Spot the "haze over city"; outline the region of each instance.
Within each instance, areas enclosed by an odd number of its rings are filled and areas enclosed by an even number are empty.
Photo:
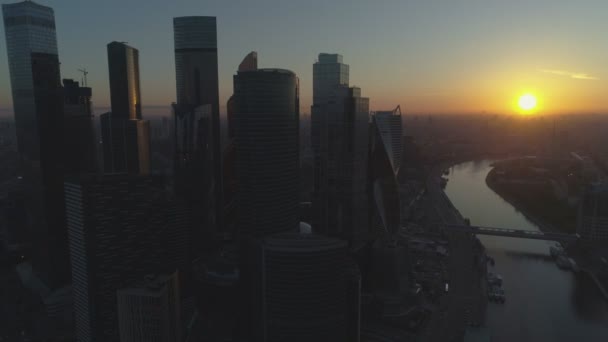
[[[0,342],[539,342],[608,342],[608,86],[607,1],[359,1],[134,1],[14,0],[1,4],[3,39],[0,68]]]
[[[414,1],[384,0],[379,2],[363,1],[274,1],[178,1],[152,0],[144,2],[107,0],[103,1],[79,1],[49,0],[42,3],[55,9],[62,75],[80,80],[79,68],[87,68],[89,84],[94,90],[94,106],[109,107],[109,93],[105,45],[112,40],[126,41],[141,51],[142,99],[145,107],[161,106],[158,114],[166,114],[171,102],[175,101],[174,59],[172,49],[171,17],[196,13],[218,16],[218,31],[220,103],[224,114],[226,101],[232,90],[232,69],[248,51],[257,50],[264,66],[284,67],[296,72],[301,79],[301,112],[309,112],[311,101],[311,63],[319,51],[336,51],[348,57],[349,64],[353,66],[352,83],[365,89],[372,110],[389,108],[398,102],[410,113],[517,113],[516,100],[521,93],[534,92],[539,100],[539,113],[602,113],[608,111],[608,102],[603,91],[608,85],[608,44],[599,44],[608,28],[604,13],[608,12],[608,3],[600,1],[541,0],[537,1]],[[0,111],[8,116],[12,105],[7,62],[0,65]],[[0,55],[6,56],[6,45],[0,44]]]

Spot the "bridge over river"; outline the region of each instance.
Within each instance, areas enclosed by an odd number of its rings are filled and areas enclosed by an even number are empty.
[[[506,237],[530,239],[554,241],[566,243],[576,242],[579,238],[579,234],[569,234],[554,232],[546,232],[530,230],[523,230],[503,228],[488,227],[464,225],[446,225],[446,230],[455,230],[469,233],[479,235],[501,236]]]

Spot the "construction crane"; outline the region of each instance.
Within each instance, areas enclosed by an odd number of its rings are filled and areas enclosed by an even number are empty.
[[[88,86],[87,85],[87,78],[88,70],[87,72],[86,68],[82,68],[84,69],[79,69],[77,70],[83,74],[83,78],[81,80],[84,87]]]

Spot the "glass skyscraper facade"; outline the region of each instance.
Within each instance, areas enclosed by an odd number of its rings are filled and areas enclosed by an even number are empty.
[[[111,42],[107,46],[109,74],[112,117],[118,119],[142,119],[139,67],[139,54],[138,50],[121,42]]]
[[[34,87],[32,73],[32,62],[31,53],[40,53],[58,55],[57,42],[53,9],[30,1],[2,5],[4,21],[5,34],[14,109],[19,152],[26,161],[37,162],[40,158],[40,143],[38,135],[31,132],[38,132],[38,123],[36,117],[36,109],[34,95]]]
[[[59,62],[53,9],[28,1],[18,3],[2,5],[16,128],[16,132],[20,161],[20,170],[26,195],[26,208],[28,215],[28,234],[33,246],[31,259],[36,275],[51,288],[65,284],[68,280],[70,273],[64,210],[63,181],[64,148],[63,143],[63,99],[60,78]]]
[[[369,228],[368,169],[369,113],[369,99],[361,96],[361,89],[354,87],[348,88],[349,66],[342,63],[342,55],[321,53],[313,68],[313,95],[314,101],[311,111],[311,143],[314,161],[314,182],[312,206],[312,223],[315,231],[335,237],[343,238],[351,243],[351,248],[358,249],[366,240]]]
[[[299,96],[298,79],[292,71],[278,69],[260,69],[249,71],[240,71],[234,78],[234,116],[236,147],[236,176],[238,180],[237,197],[238,218],[237,223],[238,234],[243,237],[261,237],[269,234],[293,230],[298,227],[299,151]]]
[[[207,146],[186,146],[190,150],[211,150],[212,156],[205,164],[205,168],[211,168],[212,172],[209,176],[211,180],[203,182],[191,177],[202,177],[208,173],[201,169],[202,165],[193,159],[197,157],[180,147],[184,146],[176,141],[184,139],[176,133],[175,155],[182,157],[182,160],[176,160],[174,169],[176,181],[176,194],[182,197],[191,198],[197,196],[192,193],[201,191],[205,193],[210,189],[193,188],[187,184],[206,184],[210,186],[214,194],[212,204],[197,203],[195,210],[209,211],[214,210],[215,214],[208,217],[216,217],[213,223],[206,222],[207,227],[202,228],[208,231],[220,230],[223,224],[222,160],[220,140],[219,98],[217,40],[217,31],[216,18],[207,16],[187,16],[173,18],[177,100],[174,112],[176,127],[182,123],[196,124],[196,109],[202,106],[210,105],[210,121],[204,134],[211,135],[198,140],[206,142]],[[183,127],[185,131],[192,132],[198,130],[194,127]],[[190,175],[189,179],[176,179],[185,175]]]
[[[142,119],[140,83],[139,72],[139,54],[138,50],[121,42],[112,42],[107,45],[110,86],[110,95],[112,112],[106,113],[100,116],[104,156],[104,169],[106,173],[148,174],[150,170],[150,122]]]
[[[402,119],[400,106],[397,106],[394,110],[386,111],[379,111],[375,112],[374,117],[376,125],[382,139],[395,174],[398,174],[401,164],[402,159],[403,137],[402,139],[403,134]]]
[[[318,57],[318,62],[314,63],[313,68],[313,105],[318,104],[323,104],[335,89],[341,86],[348,86],[349,82],[349,67],[347,64],[343,64],[343,57],[338,54],[334,54],[320,53]]]

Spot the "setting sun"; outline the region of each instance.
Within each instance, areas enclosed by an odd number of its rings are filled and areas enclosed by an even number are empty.
[[[537,100],[535,96],[531,94],[524,94],[519,98],[518,102],[519,108],[523,110],[524,111],[530,111],[536,108],[537,104]]]

